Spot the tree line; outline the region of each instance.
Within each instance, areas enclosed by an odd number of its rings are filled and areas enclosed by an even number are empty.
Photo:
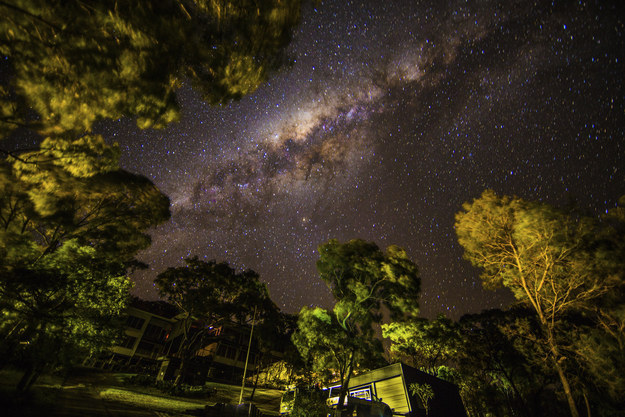
[[[509,196],[500,196],[487,189],[478,199],[465,203],[456,216],[455,229],[466,259],[481,270],[481,279],[486,289],[508,288],[517,300],[505,310],[490,310],[464,316],[456,322],[441,315],[433,320],[419,317],[417,299],[420,283],[417,268],[399,247],[390,246],[384,254],[372,243],[356,240],[345,243],[331,241],[319,247],[320,259],[317,264],[320,276],[328,285],[337,303],[332,310],[302,308],[298,318],[298,326],[292,338],[305,363],[321,383],[336,379],[345,387],[356,370],[369,369],[388,360],[402,360],[430,374],[457,384],[469,416],[622,416],[625,394],[625,379],[622,374],[625,364],[625,234],[625,197],[621,198],[620,205],[603,216],[587,215]],[[379,339],[373,337],[375,326],[381,324],[383,337],[391,340],[390,357],[384,358]],[[412,387],[417,395],[420,387]],[[428,395],[424,395],[426,408]]]

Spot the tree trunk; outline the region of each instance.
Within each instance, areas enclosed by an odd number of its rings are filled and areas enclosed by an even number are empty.
[[[178,369],[178,373],[175,379],[173,384],[174,386],[178,386],[183,382],[184,378],[184,374],[186,371],[186,362],[187,362],[185,358],[181,358],[181,361]]]
[[[39,374],[35,369],[34,365],[30,364],[26,369],[22,377],[18,383],[16,387],[18,393],[23,393],[27,392],[37,378]]]
[[[522,412],[523,415],[529,417],[531,416],[531,412],[523,396],[520,391],[517,387],[511,375],[509,375],[502,364],[499,368],[499,370],[505,377],[508,382],[512,388],[515,396],[521,404]],[[514,415],[514,409],[517,401],[511,401],[507,394],[506,397],[511,414]]]
[[[562,368],[557,359],[555,361],[555,366],[561,381],[570,410],[572,417],[580,417],[572,395],[571,389],[563,369]]]
[[[586,408],[587,417],[591,417],[591,411],[590,404],[588,399],[586,390],[584,388],[583,395],[584,399]]]
[[[43,368],[36,368],[33,374],[27,384],[25,388],[25,392],[28,392],[34,383],[36,382],[43,372]]]
[[[252,392],[250,396],[250,397],[249,401],[252,402],[254,397],[254,396],[258,383],[259,376],[259,372],[257,371],[254,382]]]
[[[569,383],[563,368],[561,365],[561,360],[559,350],[552,325],[554,326],[553,321],[551,326],[545,317],[538,310],[540,321],[542,326],[547,335],[547,341],[553,358],[553,362],[561,382],[570,411],[572,417],[580,417],[578,410],[575,403]]]
[[[553,356],[554,365],[560,379],[567,401],[568,405],[570,409],[571,417],[580,417],[575,403],[569,383],[563,368],[560,362],[560,356],[558,348],[556,344],[552,330],[547,326],[548,338],[549,345]]]
[[[348,366],[345,375],[344,380],[342,383],[337,406],[337,412],[336,416],[341,417],[341,411],[344,409],[343,404],[347,395],[348,391],[348,387],[351,377],[353,362],[354,357],[354,353],[352,352]]]
[[[252,402],[254,397],[255,392],[257,387],[260,374],[260,370],[262,361],[257,359],[256,364],[256,375],[255,375],[253,387],[251,395],[249,401]]]

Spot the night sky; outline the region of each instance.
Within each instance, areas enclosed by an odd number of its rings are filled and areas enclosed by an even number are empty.
[[[375,0],[365,1],[327,1],[306,5],[289,51],[294,61],[250,96],[226,106],[210,107],[188,86],[178,92],[184,119],[164,130],[139,131],[132,120],[101,123],[96,130],[121,145],[123,167],[152,179],[172,200],[172,220],[153,231],[153,245],[140,256],[151,268],[134,274],[136,295],[152,299],[157,296],[152,280],[168,266],[179,266],[188,255],[228,262],[237,267],[257,270],[278,306],[293,313],[305,305],[331,306],[331,296],[316,273],[317,245],[333,238],[343,241],[358,237],[375,242],[382,248],[397,243],[419,267],[422,281],[421,311],[428,318],[440,313],[456,318],[465,313],[506,306],[512,299],[507,292],[482,290],[477,271],[464,260],[453,229],[454,215],[465,201],[478,197],[484,189],[560,205],[576,202],[580,207],[598,212],[611,208],[625,191],[625,88],[625,27],[618,1],[577,2],[441,1]]]

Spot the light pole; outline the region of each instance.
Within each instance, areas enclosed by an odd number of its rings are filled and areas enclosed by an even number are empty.
[[[251,347],[253,333],[257,308],[257,306],[255,306],[251,329],[246,358],[243,375],[240,396],[239,401],[239,405],[242,404],[243,395],[245,384],[246,371],[247,369],[248,363]]]

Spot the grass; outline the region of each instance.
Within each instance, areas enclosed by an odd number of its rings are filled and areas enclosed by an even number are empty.
[[[191,409],[204,408],[204,405],[185,400],[147,394],[116,388],[107,388],[102,390],[99,394],[102,399],[122,403],[136,407],[144,408],[152,410],[175,412],[180,412]]]
[[[201,409],[206,405],[213,405],[217,403],[237,404],[241,387],[209,382],[206,385],[216,390],[210,397],[204,399],[175,397],[161,392],[153,386],[124,385],[124,381],[130,374],[117,374],[88,369],[79,372],[79,376],[66,381],[62,376],[52,375],[42,375],[29,392],[21,396],[15,396],[15,387],[21,376],[21,372],[4,369],[0,374],[0,414],[33,417],[48,415],[49,411],[58,407],[58,401],[66,389],[84,390],[85,395],[95,395],[103,400],[125,405],[131,407],[166,412],[179,415],[185,411]],[[281,391],[260,389],[256,393],[254,401],[263,412],[277,415]],[[251,388],[246,387],[246,398],[251,392]]]

